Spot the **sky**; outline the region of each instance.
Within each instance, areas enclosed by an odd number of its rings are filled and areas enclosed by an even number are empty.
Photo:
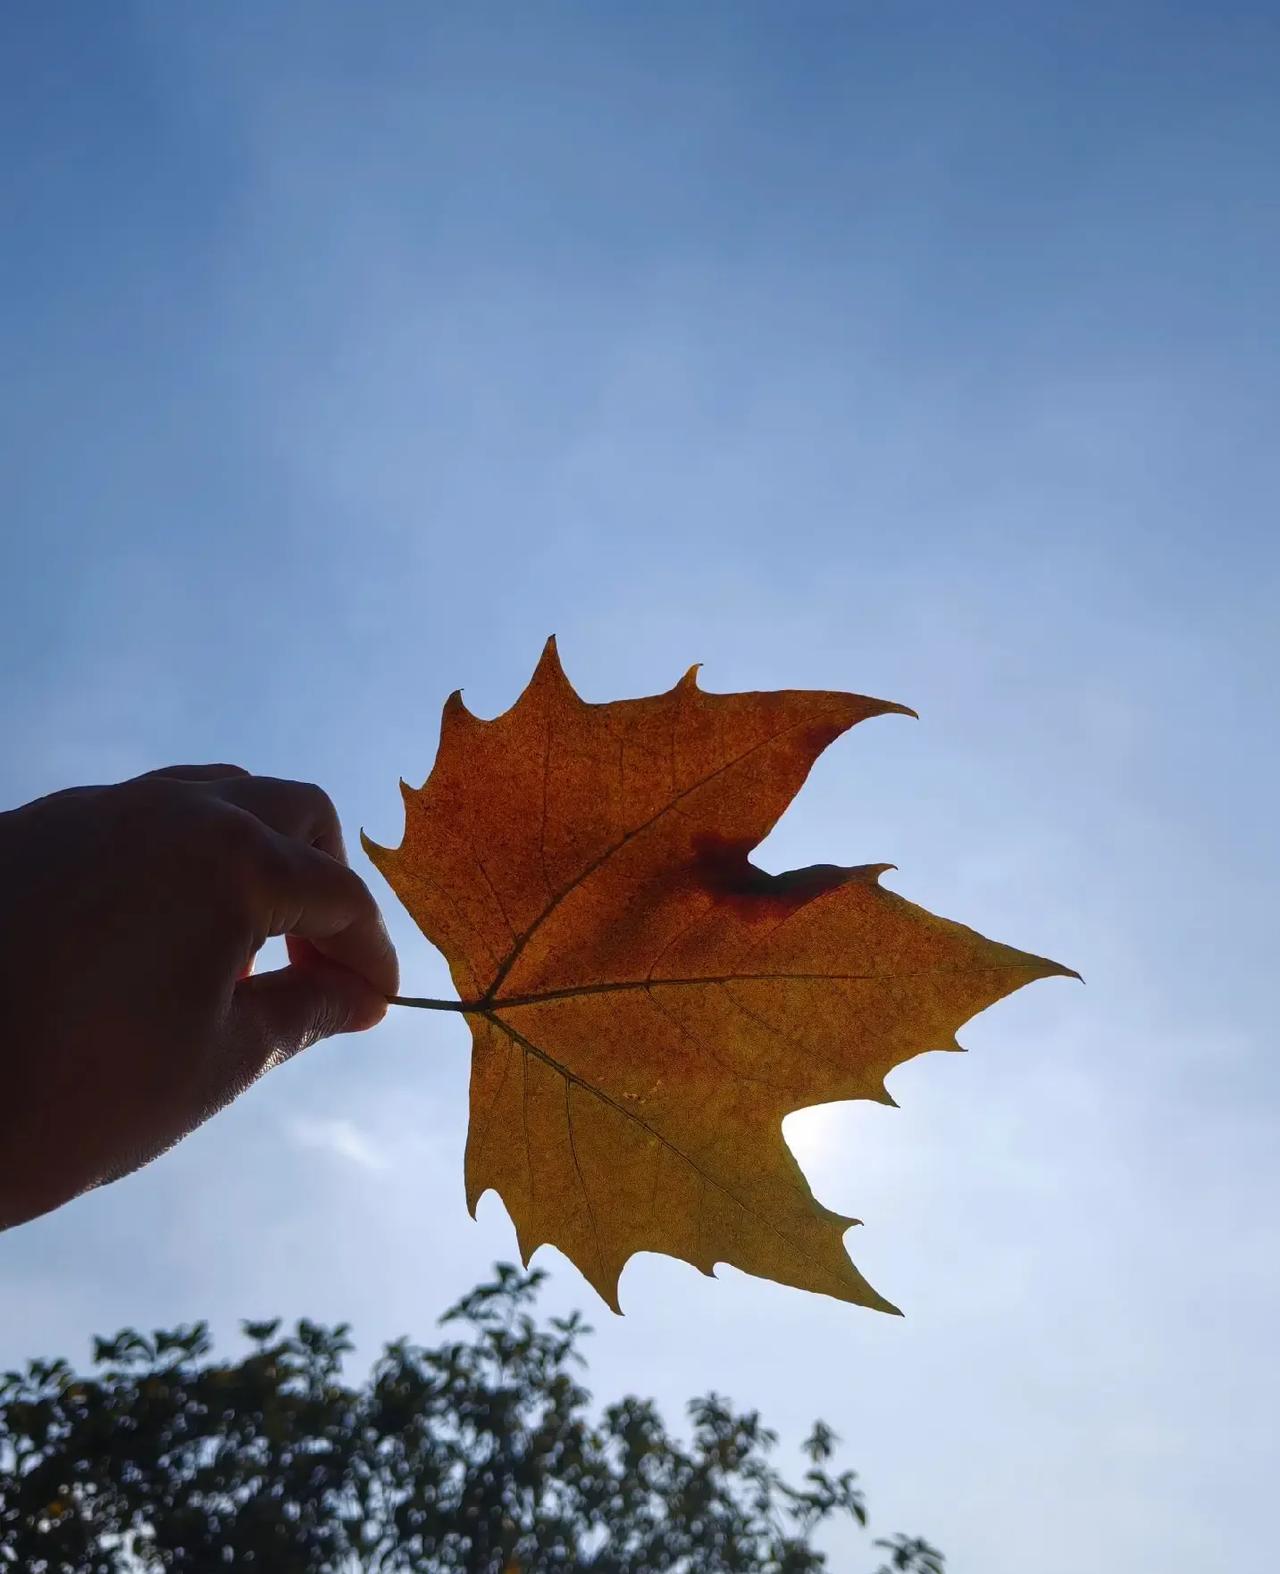
[[[592,701],[661,691],[696,660],[706,689],[846,688],[911,705],[836,742],[757,856],[766,867],[892,861],[886,883],[915,902],[1083,973],[1032,985],[969,1024],[964,1056],[924,1055],[889,1076],[899,1108],[842,1103],[792,1116],[784,1129],[822,1202],[865,1221],[849,1238],[856,1263],[904,1319],[646,1254],[626,1268],[617,1319],[551,1248],[548,1306],[588,1311],[596,1394],[653,1393],[670,1414],[708,1388],[760,1409],[793,1446],[816,1415],[835,1426],[867,1492],[873,1531],[926,1534],[960,1574],[1076,1574],[1083,1568],[1262,1574],[1273,1567],[1280,1293],[1274,1020],[1278,353],[1280,16],[1271,5],[596,3],[16,4],[0,12],[0,530],[0,802],[208,758],[324,785],[353,833],[400,839],[399,781],[427,776],[447,693],[492,716],[515,700],[550,632],[578,689]],[[432,1337],[435,1316],[516,1245],[494,1196],[470,1220],[461,1187],[469,1046],[461,1018],[395,1009],[377,1030],[310,1050],[152,1167],[0,1239],[0,1360],[87,1352],[91,1333],[205,1318],[230,1346],[240,1317],[350,1319],[365,1359],[389,1336]],[[399,945],[406,993],[447,993],[445,965],[356,850]],[[875,1565],[860,1536],[831,1543],[852,1570]]]

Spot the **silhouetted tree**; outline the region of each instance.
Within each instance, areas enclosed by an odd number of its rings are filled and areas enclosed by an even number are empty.
[[[276,1574],[388,1574],[392,1571],[467,1571],[476,1574],[800,1574],[828,1567],[812,1533],[837,1514],[867,1524],[862,1494],[853,1471],[831,1472],[835,1434],[818,1422],[804,1446],[810,1465],[799,1482],[786,1481],[769,1459],[776,1440],[755,1412],[738,1413],[714,1393],[690,1403],[691,1440],[671,1435],[652,1402],[628,1396],[595,1416],[576,1374],[585,1327],[578,1314],[538,1322],[530,1311],[543,1275],[499,1265],[496,1279],[471,1291],[441,1319],[451,1335],[434,1349],[391,1343],[360,1387],[342,1382],[342,1358],[352,1349],[346,1324],[329,1329],[304,1320],[283,1337],[278,1322],[245,1323],[252,1351],[237,1361],[215,1361],[205,1324],[94,1341],[94,1375],[77,1374],[64,1360],[38,1361],[0,1378],[0,1562],[28,1574],[118,1574],[258,1570]],[[880,1574],[941,1574],[943,1556],[925,1542],[899,1537],[875,1543],[887,1553]]]

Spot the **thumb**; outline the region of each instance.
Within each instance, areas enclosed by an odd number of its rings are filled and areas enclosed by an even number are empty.
[[[260,1071],[270,1068],[324,1038],[338,1034],[365,1030],[377,1024],[387,1012],[387,1001],[362,976],[320,954],[310,943],[292,936],[288,938],[289,964],[281,969],[240,979],[235,988],[233,1010],[242,1043]]]

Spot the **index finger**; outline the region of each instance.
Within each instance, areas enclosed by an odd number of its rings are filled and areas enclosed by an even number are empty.
[[[322,850],[262,826],[269,852],[263,860],[264,933],[292,936],[309,941],[322,956],[362,976],[383,998],[393,996],[399,988],[398,959],[377,905],[365,882],[348,865]]]

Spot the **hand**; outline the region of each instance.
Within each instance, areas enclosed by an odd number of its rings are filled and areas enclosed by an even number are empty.
[[[234,766],[175,766],[118,785],[69,789],[0,815],[0,1228],[31,1218],[149,1162],[243,1092],[266,1070],[327,1035],[370,1028],[382,1018],[399,981],[395,954],[369,889],[347,865],[335,808],[319,787],[250,775]],[[254,955],[270,935],[286,935],[290,964],[277,971],[251,977]]]

